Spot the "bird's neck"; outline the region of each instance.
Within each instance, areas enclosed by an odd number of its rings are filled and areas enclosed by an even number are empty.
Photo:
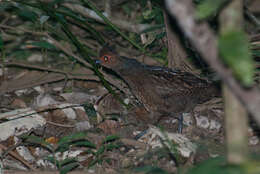
[[[131,59],[124,57],[120,57],[119,61],[120,61],[116,67],[113,69],[120,75],[121,75],[133,73],[136,71],[138,71],[138,69],[143,68],[144,65],[136,60],[135,59]]]

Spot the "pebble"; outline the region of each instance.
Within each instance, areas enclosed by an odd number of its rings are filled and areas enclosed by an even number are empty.
[[[259,138],[257,136],[253,136],[249,138],[249,145],[257,145],[259,142]]]
[[[193,124],[193,120],[191,114],[189,113],[183,113],[183,124],[187,126],[191,126]]]
[[[196,118],[196,122],[198,127],[206,129],[209,128],[210,124],[209,119],[207,117],[203,116],[196,116],[198,117],[194,117]]]
[[[211,130],[215,130],[219,131],[222,126],[218,121],[214,120],[210,120],[210,125],[209,129]]]
[[[35,54],[31,55],[30,58],[29,56],[27,60],[29,61],[27,62],[42,62],[43,60],[43,56],[39,54]]]

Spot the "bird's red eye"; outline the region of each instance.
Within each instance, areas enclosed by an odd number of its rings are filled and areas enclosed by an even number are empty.
[[[103,58],[105,62],[109,61],[110,57],[111,56],[104,55]]]

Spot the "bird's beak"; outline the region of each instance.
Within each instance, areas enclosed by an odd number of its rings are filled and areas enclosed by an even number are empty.
[[[98,69],[101,68],[101,60],[95,60],[95,63]]]
[[[98,66],[99,64],[100,66],[101,62],[100,60],[96,60],[95,62]]]

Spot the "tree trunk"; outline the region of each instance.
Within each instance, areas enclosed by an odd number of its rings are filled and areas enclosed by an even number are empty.
[[[229,163],[234,164],[240,164],[246,161],[248,156],[248,139],[247,135],[248,123],[248,118],[246,110],[241,103],[233,93],[227,86],[223,84],[223,94],[225,106],[225,123],[226,133],[227,155],[227,159]],[[221,26],[220,30],[220,34],[230,31],[243,30],[243,0],[232,0],[225,8],[220,15],[220,22]]]
[[[164,14],[164,19],[166,30],[168,42],[168,57],[167,55],[168,61],[168,67],[171,68],[177,69],[190,72],[194,72],[195,70],[195,69],[191,63],[187,60],[187,56],[188,57],[184,47],[181,42],[180,39],[174,31],[170,28],[171,26],[169,22],[169,17],[165,11]]]

